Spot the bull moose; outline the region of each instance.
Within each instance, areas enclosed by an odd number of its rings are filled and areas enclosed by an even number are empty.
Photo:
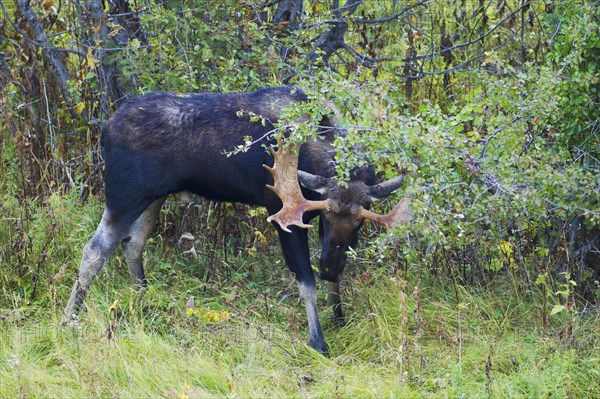
[[[191,192],[214,201],[235,202],[266,207],[277,230],[287,266],[294,274],[306,307],[310,346],[327,356],[328,350],[318,318],[315,277],[310,262],[307,223],[316,216],[320,216],[319,232],[322,249],[318,277],[329,282],[328,302],[333,308],[334,316],[338,321],[343,318],[339,294],[339,279],[346,262],[346,252],[357,245],[359,230],[366,219],[390,226],[411,219],[407,200],[402,200],[387,216],[368,211],[374,200],[384,198],[402,185],[403,177],[398,177],[379,183],[371,165],[354,168],[346,185],[336,184],[333,141],[338,134],[345,134],[334,125],[331,116],[324,116],[319,124],[315,138],[301,145],[285,146],[273,134],[283,109],[309,100],[302,90],[292,87],[273,87],[250,93],[226,94],[194,94],[184,95],[167,92],[153,93],[133,98],[124,103],[101,128],[101,144],[105,166],[105,209],[99,226],[84,249],[80,268],[63,316],[63,324],[76,318],[92,280],[119,245],[123,243],[126,260],[134,285],[144,286],[146,282],[142,261],[144,245],[156,222],[159,210],[168,195],[180,192]],[[278,148],[270,153],[260,145],[253,145],[245,151],[226,156],[225,152],[243,143],[245,138]],[[257,123],[251,115],[259,115],[263,123]]]

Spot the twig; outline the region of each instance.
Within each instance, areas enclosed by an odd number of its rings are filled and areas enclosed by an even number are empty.
[[[29,0],[16,0],[16,3],[21,11],[31,29],[34,32],[37,43],[45,57],[50,63],[55,74],[63,99],[68,106],[74,106],[74,100],[69,91],[69,81],[72,80],[65,65],[59,56],[56,48],[49,45],[48,37],[35,12],[31,9]]]
[[[502,125],[493,132],[486,140],[482,148],[479,158],[480,160],[484,158],[486,154],[487,150],[487,146],[488,146],[490,142],[495,136],[506,128],[506,125]],[[518,118],[517,118],[512,122],[514,123]]]
[[[406,6],[403,10],[397,13],[390,16],[376,19],[371,19],[357,18],[350,20],[353,22],[359,24],[379,24],[389,22],[393,20],[398,19],[406,13],[414,8],[424,5],[430,1],[428,0],[421,0],[420,2],[411,4]]]
[[[54,151],[54,132],[50,113],[49,102],[47,94],[46,85],[46,81],[43,81],[43,90],[46,106],[48,129],[49,127],[50,145],[51,151]]]
[[[449,52],[461,48],[470,46],[484,39],[490,35],[504,23],[523,8],[530,5],[532,2],[526,2],[517,9],[498,22],[495,26],[475,39],[466,42],[460,43],[450,47],[444,49],[440,51],[433,52],[429,54],[418,55],[409,59],[399,59],[405,62],[423,59],[433,58],[433,57],[441,55],[442,53]]]

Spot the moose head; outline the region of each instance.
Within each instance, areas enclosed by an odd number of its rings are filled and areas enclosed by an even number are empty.
[[[402,200],[386,215],[381,215],[369,210],[374,201],[388,197],[391,193],[401,187],[404,177],[399,176],[377,184],[369,186],[361,179],[351,179],[345,186],[341,185],[333,178],[329,178],[298,170],[298,155],[301,145],[283,146],[281,136],[279,136],[277,150],[271,149],[274,160],[273,167],[262,165],[273,175],[274,185],[266,186],[277,194],[284,206],[275,214],[269,216],[268,221],[278,223],[284,231],[290,232],[288,226],[293,225],[308,229],[311,225],[303,222],[303,215],[310,211],[321,211],[321,224],[320,235],[322,247],[318,278],[337,283],[345,266],[347,249],[356,247],[359,231],[366,219],[382,224],[389,229],[400,223],[406,223],[412,220],[408,197]],[[322,200],[309,200],[304,197],[300,185],[320,195]]]

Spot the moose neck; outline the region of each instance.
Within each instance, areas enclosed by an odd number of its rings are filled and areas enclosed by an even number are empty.
[[[328,178],[335,176],[335,152],[332,145],[332,141],[327,137],[309,141],[300,148],[298,169],[309,173],[322,176]]]
[[[300,152],[298,169],[303,171],[324,177],[331,178],[336,176],[335,150],[333,146],[334,135],[329,134],[326,136],[322,136],[318,139],[309,141],[303,145]],[[370,186],[378,183],[373,166],[368,163],[362,166],[353,168],[350,172],[350,179],[354,181],[361,181]]]

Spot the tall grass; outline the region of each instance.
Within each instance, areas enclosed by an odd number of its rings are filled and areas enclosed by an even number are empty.
[[[145,262],[150,285],[142,292],[131,289],[123,257],[115,255],[93,283],[78,328],[61,328],[60,316],[71,287],[83,245],[92,234],[101,213],[101,203],[92,197],[82,205],[75,189],[64,195],[59,190],[41,203],[20,203],[5,194],[0,211],[0,261],[0,398],[91,398],[330,397],[396,397],[537,398],[553,397],[600,398],[600,319],[598,313],[573,305],[553,314],[549,310],[564,303],[564,296],[553,294],[561,289],[548,282],[537,291],[517,288],[509,275],[496,277],[488,286],[462,286],[422,271],[382,266],[368,272],[356,270],[369,266],[365,263],[349,269],[344,284],[344,304],[349,323],[337,328],[328,318],[324,291],[319,293],[325,334],[332,356],[325,359],[307,346],[306,316],[291,275],[285,269],[275,239],[257,240],[258,251],[234,250],[232,245],[219,248],[198,244],[196,260],[172,244],[171,225],[165,217],[148,245]],[[187,312],[186,303],[193,295],[195,312]],[[204,316],[210,312],[220,316],[210,320]]]
[[[328,360],[307,347],[304,308],[292,291],[280,292],[290,277],[282,270],[255,287],[219,274],[208,281],[192,276],[193,269],[174,265],[175,270],[167,273],[168,284],[160,283],[166,264],[175,260],[174,256],[163,259],[151,252],[148,264],[151,287],[143,293],[128,288],[127,277],[116,261],[93,285],[79,327],[66,329],[59,326],[60,309],[29,309],[22,312],[6,312],[0,321],[2,332],[0,347],[0,397],[41,398],[55,397],[84,398],[94,397],[125,398],[153,397],[180,398],[233,397],[465,397],[469,398],[490,397],[563,397],[586,398],[600,397],[600,320],[594,312],[553,314],[545,333],[541,326],[542,300],[537,292],[516,298],[507,283],[484,289],[455,289],[435,280],[389,276],[350,275],[346,286],[349,323],[340,329],[325,321],[332,357]],[[186,297],[195,295],[195,308],[224,311],[230,316],[218,322],[208,322],[185,312]],[[265,257],[252,260],[257,265],[275,260]],[[571,325],[568,337],[562,330]]]

